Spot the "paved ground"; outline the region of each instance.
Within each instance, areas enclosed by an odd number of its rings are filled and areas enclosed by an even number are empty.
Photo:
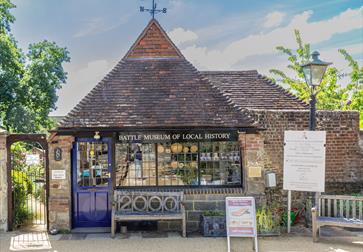
[[[198,236],[191,236],[187,238],[183,238],[177,233],[136,232],[121,236],[119,233],[116,239],[111,239],[109,234],[62,234],[51,236],[44,232],[27,233],[14,232],[10,233],[0,233],[0,252],[13,251],[27,251],[78,252],[104,251],[111,252],[113,251],[122,252],[154,251],[159,252],[177,252],[181,251],[192,252],[202,252],[227,251],[226,238],[206,238]],[[313,243],[309,231],[303,231],[299,230],[289,235],[284,235],[277,237],[259,238],[260,251],[268,251],[270,252],[281,251],[332,252],[363,252],[363,232],[358,232],[352,233],[347,231],[336,229],[324,229],[323,236],[319,243]],[[252,240],[247,238],[232,238],[232,251],[252,251]]]

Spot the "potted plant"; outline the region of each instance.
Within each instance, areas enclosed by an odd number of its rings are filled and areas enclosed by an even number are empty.
[[[209,211],[204,211],[202,215],[201,216],[201,225],[200,225],[203,236],[208,237],[222,237],[226,236],[226,219],[225,212],[218,210],[207,210]]]

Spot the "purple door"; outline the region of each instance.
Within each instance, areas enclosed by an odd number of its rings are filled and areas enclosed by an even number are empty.
[[[112,171],[111,160],[111,138],[103,138],[102,140],[86,139],[78,139],[74,145],[72,156],[72,161],[73,197],[73,227],[109,227],[111,224],[111,202],[110,198],[112,185],[111,175]]]

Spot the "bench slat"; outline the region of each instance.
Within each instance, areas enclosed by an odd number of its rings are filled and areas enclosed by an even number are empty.
[[[321,216],[321,211],[322,213],[321,209],[322,203],[322,198],[319,198],[318,201],[318,216]]]
[[[356,202],[357,201],[353,200],[352,205],[352,218],[355,219],[356,217]]]
[[[181,220],[183,219],[183,215],[181,214],[176,214],[172,215],[115,215],[115,220],[120,221],[128,221],[132,220],[133,221],[152,220]]]
[[[325,199],[335,199],[352,200],[363,200],[363,196],[356,196],[340,195],[321,195],[320,198]]]
[[[350,212],[350,204],[349,200],[346,200],[346,213],[345,217],[348,218],[349,218]]]
[[[333,201],[334,207],[334,217],[337,217],[337,199],[334,199],[334,203]]]
[[[321,202],[322,206],[322,208],[321,206],[322,210],[320,217],[321,216],[325,216],[326,212],[325,211],[325,199],[322,198],[322,204]]]
[[[338,218],[330,217],[319,217],[318,216],[317,221],[318,226],[330,225],[334,226],[347,227],[352,227],[363,228],[363,221],[355,219]]]
[[[331,217],[331,199],[328,199],[328,212],[327,216]]]
[[[343,214],[343,210],[344,202],[341,198],[339,201],[340,214],[340,218],[341,217],[345,216]]]
[[[362,212],[363,210],[363,201],[359,201],[359,219],[363,220]]]

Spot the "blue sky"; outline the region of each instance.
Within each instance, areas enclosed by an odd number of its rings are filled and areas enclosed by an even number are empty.
[[[168,8],[168,13],[158,15],[157,19],[189,60],[200,70],[239,70],[256,69],[263,74],[268,75],[268,69],[275,68],[285,69],[287,62],[285,57],[278,54],[274,48],[278,45],[284,45],[290,48],[295,48],[293,29],[300,29],[304,40],[311,43],[313,50],[320,50],[322,60],[331,61],[342,71],[348,71],[346,63],[337,52],[337,48],[347,48],[359,62],[363,62],[363,9],[361,0],[296,0],[292,1],[238,0],[157,0],[158,6]],[[88,93],[124,55],[151,18],[148,14],[139,12],[139,6],[151,7],[151,0],[13,0],[17,7],[13,12],[17,19],[11,29],[24,51],[30,43],[48,39],[68,48],[71,54],[71,61],[65,67],[69,75],[68,82],[59,92],[58,108],[52,115],[64,115],[71,110],[82,97]]]

